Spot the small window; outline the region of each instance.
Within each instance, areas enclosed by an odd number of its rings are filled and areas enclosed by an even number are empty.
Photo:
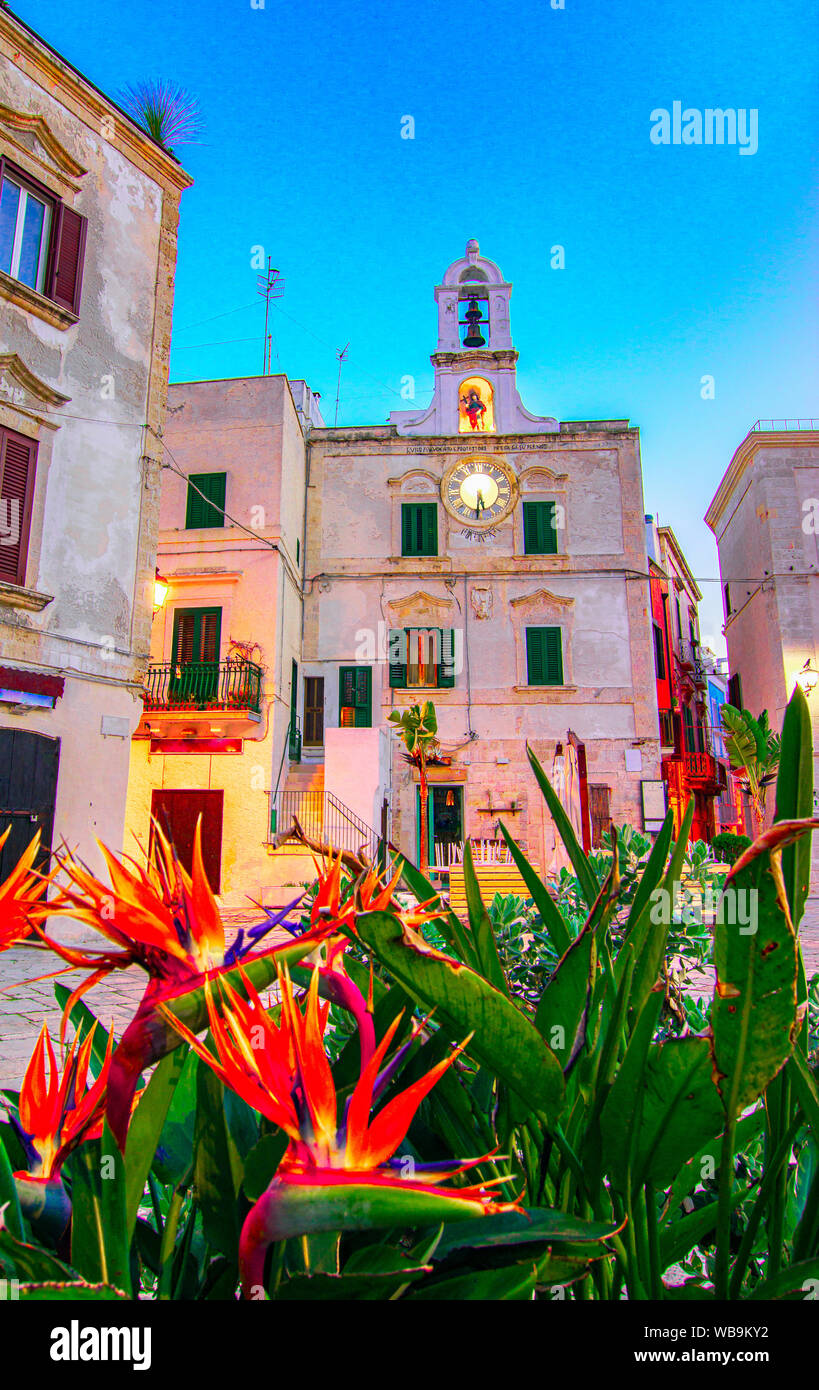
[[[44,290],[53,213],[53,205],[26,187],[22,182],[5,175],[0,192],[0,268],[15,279],[40,292]]]
[[[225,522],[224,513],[226,489],[226,473],[210,473],[190,475],[188,485],[185,529],[203,529],[224,527]]]
[[[729,583],[724,583],[724,602],[726,618],[730,616],[732,612]]]
[[[87,234],[87,219],[52,195],[46,187],[0,157],[0,271],[73,313],[78,314]]]
[[[743,707],[741,678],[739,674],[735,674],[730,677],[728,684],[728,701],[732,706],[741,710]]]
[[[526,628],[527,674],[528,685],[536,686],[563,686],[562,632],[560,627]]]
[[[372,672],[370,667],[341,667],[339,674],[339,727],[364,727],[368,728],[372,726]]]
[[[660,731],[660,740],[662,748],[667,748],[674,747],[675,743],[674,721],[672,712],[668,710],[662,710],[659,715]]]
[[[693,753],[697,751],[695,745],[695,736],[693,716],[689,705],[684,705],[682,711],[683,721],[684,743],[685,751],[689,753]]]
[[[525,501],[523,504],[524,554],[557,554],[556,504],[552,501]]]
[[[658,680],[665,680],[666,674],[664,647],[664,637],[662,628],[657,622],[653,623],[656,676]]]
[[[402,531],[402,555],[413,557],[438,556],[438,532],[437,503],[403,503],[401,509]]]
[[[454,633],[453,629],[428,629],[415,628],[391,630],[389,641],[389,683],[392,688],[453,688],[455,684],[455,654]]]

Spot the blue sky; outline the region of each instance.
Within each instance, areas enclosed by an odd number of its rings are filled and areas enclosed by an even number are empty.
[[[182,198],[172,380],[255,374],[261,370],[263,315],[250,255],[261,244],[286,281],[286,293],[273,310],[274,366],[322,391],[325,419],[333,419],[338,349],[348,342],[339,423],[381,423],[400,402],[401,377],[414,375],[419,403],[430,395],[436,327],[432,288],[472,235],[514,284],[512,319],[521,394],[529,410],[562,418],[628,417],[641,428],[646,510],[674,527],[697,577],[717,577],[716,549],[701,517],[734,450],[757,417],[819,416],[816,388],[816,130],[819,123],[818,0],[691,0],[685,4],[567,0],[563,10],[523,0],[469,7],[442,0],[297,6],[249,0],[133,0],[121,7],[104,0],[17,0],[12,8],[108,94],[148,76],[172,77],[198,96],[207,127],[199,143],[176,151],[197,182]],[[744,156],[737,146],[653,145],[649,113],[677,100],[688,108],[727,107],[758,110],[758,151]],[[702,633],[722,648],[719,585],[703,581]],[[551,270],[549,248],[565,247],[565,270]],[[400,138],[404,115],[415,118],[415,140]],[[714,377],[714,399],[701,399],[701,379]]]

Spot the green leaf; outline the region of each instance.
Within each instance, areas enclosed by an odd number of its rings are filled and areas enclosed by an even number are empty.
[[[715,1229],[717,1221],[719,1202],[713,1201],[672,1223],[660,1228],[659,1239],[660,1268],[662,1272],[681,1261]],[[744,1193],[736,1194],[734,1206]]]
[[[629,1017],[633,1027],[651,991],[658,981],[665,955],[671,915],[670,909],[681,874],[694,812],[694,797],[689,800],[661,887],[662,896],[657,906],[669,909],[654,913],[652,903],[646,905],[627,942],[618,955],[616,974],[618,979],[622,978],[622,969],[629,954],[633,955],[635,963],[629,1005]]]
[[[234,1159],[225,1116],[223,1083],[206,1063],[197,1058],[196,1111],[194,1150],[194,1183],[197,1199],[201,1207],[205,1236],[211,1245],[235,1263],[238,1259],[239,1226],[237,1204],[237,1189],[234,1183]]]
[[[747,1296],[751,1300],[773,1300],[783,1298],[815,1299],[819,1290],[819,1258],[814,1258],[791,1265],[760,1284]]]
[[[463,861],[465,892],[470,929],[475,943],[480,972],[491,985],[508,996],[509,988],[500,961],[491,921],[482,901],[478,880],[476,875],[470,843],[465,840]]]
[[[8,1230],[0,1229],[0,1266],[9,1272],[4,1277],[11,1277],[23,1281],[37,1282],[50,1280],[63,1281],[77,1278],[76,1272],[43,1248],[15,1239]]]
[[[813,791],[814,775],[811,720],[805,695],[798,682],[786,710],[783,724],[776,792],[775,821],[787,821],[810,818],[813,813]],[[811,862],[811,836],[805,835],[782,850],[782,870],[793,923],[797,930],[802,917],[809,889]]]
[[[426,1008],[434,1008],[437,1021],[457,1043],[474,1031],[468,1052],[489,1068],[512,1089],[529,1108],[555,1120],[563,1102],[564,1082],[560,1063],[530,1021],[513,1003],[467,966],[431,952],[417,933],[405,932],[397,918],[385,913],[368,913],[357,918],[356,932],[409,994]]]
[[[91,1050],[95,1072],[98,1074],[104,1062],[108,1040],[108,1034],[105,1028],[81,999],[75,1002],[67,1020],[76,1030],[77,1037],[82,1041],[86,1038],[89,1032],[97,1026]],[[58,1003],[64,1010],[72,991],[61,982],[55,981],[54,992]]]
[[[460,958],[477,969],[477,955],[475,944],[470,938],[456,914],[442,907],[440,917],[435,918],[432,923]],[[419,903],[427,902],[431,899],[440,898],[439,892],[419,869],[401,854],[394,856],[394,871],[400,868],[402,878]]]
[[[20,1301],[87,1301],[96,1303],[100,1301],[129,1301],[129,1295],[121,1290],[106,1284],[92,1284],[79,1280],[63,1282],[22,1283],[19,1290]]]
[[[128,1237],[133,1234],[138,1209],[168,1114],[176,1086],[179,1081],[189,1049],[186,1043],[164,1057],[156,1067],[131,1119],[126,1142],[126,1211]]]
[[[567,851],[577,877],[580,891],[586,902],[590,909],[599,893],[599,885],[586,856],[578,841],[568,816],[534,752],[527,743],[526,750],[529,761],[561,838]]]
[[[558,954],[561,957],[569,947],[573,937],[563,917],[548,891],[505,825],[501,820],[499,825],[514,862],[520,872],[529,893]]]
[[[132,1230],[127,1221],[126,1162],[105,1119],[101,1141],[100,1160],[101,1211],[102,1216],[105,1259],[102,1282],[131,1293],[130,1255],[130,1241]]]
[[[593,930],[584,928],[561,959],[542,993],[535,1015],[535,1026],[557,1055],[565,1072],[584,1040],[587,1014],[596,967],[596,944]]]
[[[757,840],[727,878],[715,925],[714,957],[716,984],[711,1022],[715,1078],[727,1115],[738,1115],[761,1094],[783,1066],[791,1052],[796,1030],[797,942],[790,916],[780,862],[783,843],[805,829],[804,822],[781,822]],[[730,924],[731,916],[752,918],[743,931],[740,922]]]
[[[181,1183],[191,1168],[193,1161],[194,1129],[196,1106],[196,1083],[198,1060],[196,1053],[190,1050],[184,1060],[181,1073],[174,1087],[153,1159],[152,1170],[160,1182],[174,1186]]]
[[[672,1039],[650,1047],[642,1082],[643,1093],[639,1129],[634,1159],[633,1178],[635,1188],[647,1182],[658,1188],[666,1188],[672,1183],[681,1166],[711,1140],[721,1134],[725,1121],[725,1114],[712,1080],[710,1049],[706,1039],[694,1037]]]
[[[806,1120],[812,1131],[815,1140],[819,1143],[819,1090],[816,1079],[798,1043],[794,1048],[787,1064],[787,1071],[793,1084],[796,1095]]]
[[[516,1264],[504,1269],[474,1271],[432,1283],[426,1282],[412,1288],[406,1297],[408,1301],[426,1300],[472,1301],[476,1300],[497,1301],[512,1301],[531,1300],[534,1290],[536,1278],[536,1267],[529,1264]]]
[[[0,1209],[3,1213],[3,1220],[7,1229],[13,1237],[22,1240],[24,1235],[22,1215],[12,1168],[8,1158],[2,1137],[0,1137]]]
[[[611,1177],[612,1183],[621,1193],[627,1194],[630,1186],[636,1186],[635,1176],[645,1093],[644,1075],[647,1067],[649,1050],[664,997],[658,991],[647,1000],[629,1041],[626,1052],[603,1106],[600,1121],[605,1166]]]
[[[283,1130],[262,1136],[247,1156],[244,1167],[243,1188],[247,1200],[253,1203],[260,1197],[274,1176],[288,1144],[288,1138]]]
[[[680,1167],[670,1187],[666,1201],[666,1213],[663,1224],[675,1213],[685,1197],[692,1192],[702,1182],[705,1175],[703,1164],[708,1160],[708,1173],[712,1179],[719,1171],[722,1153],[723,1137],[720,1136],[704,1146]],[[741,1153],[761,1134],[765,1124],[765,1108],[759,1105],[753,1112],[740,1119],[736,1126],[734,1148],[735,1153]]]
[[[587,1221],[558,1210],[531,1207],[522,1212],[511,1212],[488,1216],[479,1222],[452,1221],[447,1224],[431,1257],[434,1263],[447,1258],[457,1251],[490,1248],[496,1249],[539,1244],[588,1245],[604,1242],[619,1230],[616,1223]]]

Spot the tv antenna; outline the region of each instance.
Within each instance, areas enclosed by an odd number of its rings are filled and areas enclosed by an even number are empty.
[[[337,425],[340,393],[340,385],[342,364],[346,359],[350,343],[348,342],[343,349],[336,350],[336,354],[339,365],[338,369],[337,390],[335,405],[335,410],[334,425]]]
[[[257,277],[257,293],[265,299],[264,360],[263,375],[270,375],[272,364],[272,336],[269,332],[269,311],[271,298],[279,298],[283,296],[285,288],[285,282],[280,277],[278,269],[272,267],[270,257],[268,257],[267,268],[265,272]]]

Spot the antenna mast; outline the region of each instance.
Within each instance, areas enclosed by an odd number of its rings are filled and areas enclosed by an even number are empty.
[[[285,287],[284,281],[280,278],[278,269],[272,268],[270,256],[268,257],[267,268],[264,274],[257,276],[257,293],[265,299],[264,359],[262,375],[270,374],[272,363],[272,336],[269,332],[269,311],[271,298],[279,298],[283,296]]]
[[[337,388],[337,392],[335,404],[335,412],[334,425],[337,425],[340,394],[340,385],[342,364],[346,359],[350,343],[348,342],[343,349],[337,350],[336,354],[339,365],[338,371]]]

